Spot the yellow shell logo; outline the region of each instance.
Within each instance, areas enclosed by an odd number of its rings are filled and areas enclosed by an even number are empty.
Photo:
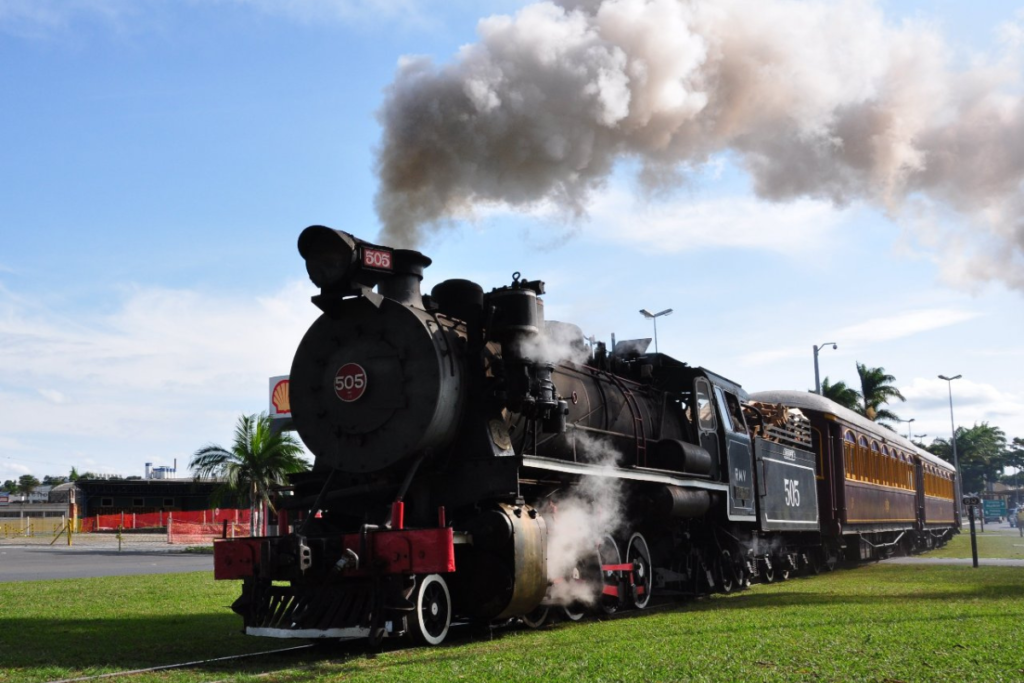
[[[280,414],[290,413],[289,384],[289,380],[281,380],[274,388],[272,395],[272,402],[276,412]]]

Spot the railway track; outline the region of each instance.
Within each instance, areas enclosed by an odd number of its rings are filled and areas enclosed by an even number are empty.
[[[310,650],[315,649],[318,645],[312,643],[301,645],[254,653],[227,656],[172,664],[168,664],[145,668],[104,673],[95,675],[53,680],[48,683],[76,683],[151,673],[161,671],[194,667],[221,662],[254,658],[270,655]]]

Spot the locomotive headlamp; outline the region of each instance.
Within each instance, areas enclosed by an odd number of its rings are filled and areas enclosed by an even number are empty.
[[[307,272],[312,282],[323,290],[342,283],[356,259],[357,239],[345,232],[318,225],[306,228],[300,235],[298,242],[298,249],[306,264]]]

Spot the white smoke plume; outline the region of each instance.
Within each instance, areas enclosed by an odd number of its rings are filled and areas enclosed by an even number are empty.
[[[379,116],[384,128],[377,169],[382,184],[376,203],[387,243],[414,245],[426,230],[439,228],[487,203],[524,209],[552,203],[571,216],[584,216],[590,195],[604,184],[619,159],[638,161],[641,185],[652,192],[679,184],[689,171],[726,149],[750,173],[758,196],[778,202],[808,196],[839,204],[865,200],[904,221],[965,280],[998,280],[1024,290],[1024,125],[1019,56],[1024,31],[1009,25],[1003,28],[1002,54],[976,58],[968,68],[954,69],[943,37],[921,22],[891,25],[871,0],[564,0],[528,5],[513,16],[493,16],[478,23],[479,42],[463,47],[452,62],[439,67],[424,57],[403,60]]]
[[[586,345],[582,331],[576,325],[552,321],[546,321],[543,327],[537,335],[526,338],[519,342],[519,354],[532,361],[556,364],[567,362],[578,364],[584,364],[589,360],[590,352]]]
[[[616,535],[623,526],[623,507],[624,499],[620,480],[599,471],[596,476],[582,477],[578,484],[560,494],[550,501],[544,512],[548,527],[547,567],[549,580],[553,580],[547,599],[554,604],[567,605],[574,602],[593,603],[597,595],[593,588],[573,579],[574,570],[589,563],[595,564],[599,545],[607,537]],[[574,435],[580,459],[608,470],[614,467],[620,456],[607,442],[594,438],[576,429]]]

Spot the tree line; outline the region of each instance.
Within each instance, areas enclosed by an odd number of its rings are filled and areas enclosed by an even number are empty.
[[[54,486],[83,479],[132,480],[143,480],[141,476],[102,475],[87,471],[80,474],[73,466],[68,476],[56,475],[45,475],[41,481],[32,474],[21,475],[17,480],[7,479],[0,486],[0,490],[8,493],[29,495],[41,486]]]
[[[1007,475],[1004,471],[1010,466],[1019,472],[1024,469],[1024,438],[1016,437],[1009,440],[1003,430],[985,421],[968,428],[959,425],[955,430],[956,449],[961,473],[961,485],[964,493],[983,491],[987,483],[1001,482],[1019,487],[1018,474]],[[859,362],[855,362],[860,383],[859,390],[840,381],[833,384],[826,375],[821,386],[822,395],[870,420],[895,431],[890,422],[897,422],[901,419],[886,406],[894,400],[905,401],[904,397],[895,385],[895,378],[881,367],[869,367]],[[930,444],[915,439],[915,444],[952,464],[952,438],[934,438]]]

